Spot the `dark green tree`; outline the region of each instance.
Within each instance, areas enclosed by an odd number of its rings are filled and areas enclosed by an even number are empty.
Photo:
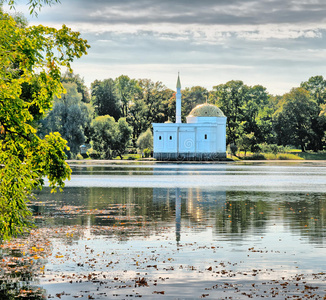
[[[117,95],[116,84],[113,79],[109,78],[102,81],[96,80],[91,84],[92,104],[95,110],[96,115],[100,116],[105,115],[109,115],[113,117],[116,121],[120,118],[121,114],[121,105]]]
[[[125,151],[131,140],[132,128],[128,124],[124,118],[120,118],[118,122],[115,122],[114,118],[108,115],[103,116],[99,116],[94,119],[91,124],[92,128],[92,142],[93,149],[99,153],[101,158],[106,159],[112,159],[114,154],[119,155],[121,159]]]
[[[79,74],[74,74],[73,72],[69,72],[69,70],[68,69],[64,75],[63,75],[61,79],[62,83],[67,83],[72,82],[76,84],[77,86],[77,90],[82,96],[82,97],[81,101],[85,103],[90,103],[90,97],[88,89],[84,82],[84,81],[80,76]]]
[[[16,22],[14,18],[4,13],[0,7],[0,127],[0,239],[7,239],[23,232],[31,225],[31,213],[27,205],[35,188],[41,188],[44,183],[43,177],[47,177],[50,185],[53,189],[64,186],[64,180],[70,178],[71,170],[65,161],[66,141],[62,139],[58,133],[51,133],[42,139],[37,135],[37,131],[34,125],[34,116],[38,118],[52,107],[51,101],[54,95],[61,95],[63,88],[60,81],[61,75],[61,67],[67,67],[71,70],[71,62],[85,54],[88,47],[87,41],[81,39],[78,32],[73,32],[63,24],[61,29],[50,28],[41,25],[28,27]],[[56,1],[46,1],[30,0],[30,11],[33,11],[42,4]],[[32,91],[29,96],[22,94],[22,90],[26,87],[31,87]],[[5,1],[14,7],[15,1]]]
[[[275,130],[277,134],[277,138],[278,144],[282,144],[283,146],[290,145],[300,146],[302,151],[306,150],[309,143],[313,148],[313,150],[318,150],[322,147],[321,142],[322,136],[317,132],[313,130],[314,124],[319,122],[320,108],[316,101],[313,100],[309,92],[302,88],[293,88],[291,91],[283,96],[283,105],[275,117]]]
[[[49,113],[44,120],[41,121],[41,125],[40,134],[43,136],[51,132],[58,132],[67,140],[70,151],[66,152],[70,158],[71,154],[75,155],[79,153],[80,147],[86,140],[86,132],[90,126],[91,118],[91,110],[82,100],[82,94],[77,92],[77,84],[73,82],[68,83],[62,83],[66,90],[66,93],[61,95],[61,97],[55,97],[54,101],[53,108]]]
[[[142,132],[137,140],[137,146],[140,151],[143,152],[146,148],[152,150],[153,148],[153,136],[152,132],[150,128],[149,128],[144,132]]]
[[[254,135],[254,139],[257,143],[261,143],[265,142],[266,138],[265,134],[266,132],[266,122],[263,125],[260,119],[264,114],[265,121],[267,121],[268,111],[266,107],[269,101],[268,93],[266,92],[266,88],[260,85],[257,85],[252,87],[247,87],[247,91],[244,96],[244,100],[242,108],[243,120],[241,124],[243,128],[243,132],[248,135],[252,134]],[[270,120],[272,119],[272,115],[270,113]],[[260,127],[262,124],[263,128]]]
[[[122,75],[115,79],[115,83],[117,92],[117,96],[120,103],[121,109],[121,116],[123,117],[127,117],[129,112],[129,108],[131,104],[134,100],[135,95],[139,92],[139,87],[136,80],[135,79],[131,79],[127,76],[126,75]]]
[[[243,117],[243,106],[245,102],[245,96],[248,90],[248,86],[244,85],[242,81],[230,81],[225,84],[214,86],[210,96],[210,101],[212,102],[221,108],[227,118],[227,144],[235,144],[240,135],[242,131],[241,124],[244,118]]]
[[[192,109],[198,105],[206,102],[208,98],[208,92],[206,88],[199,86],[194,86],[196,87],[186,88],[182,91],[182,116],[184,120],[189,114]]]
[[[173,96],[173,91],[167,88],[160,82],[154,82],[148,79],[140,79],[137,84],[139,88],[136,95],[135,93],[133,102],[130,104],[128,116],[127,120],[129,124],[133,127],[133,140],[135,143],[140,134],[146,130],[151,127],[151,123],[163,123],[169,120],[170,116],[170,113],[172,110],[170,106],[170,100]]]
[[[323,77],[324,76],[313,76],[315,77],[310,77],[308,81],[304,82],[301,83],[301,87],[305,89],[310,92],[312,96],[319,105],[324,104],[325,104],[326,96],[326,82]]]
[[[132,127],[127,123],[125,118],[120,118],[117,123],[116,126],[116,133],[114,143],[112,147],[112,150],[116,151],[117,155],[123,160],[123,156],[122,156],[125,152],[127,148],[131,143],[132,129]]]

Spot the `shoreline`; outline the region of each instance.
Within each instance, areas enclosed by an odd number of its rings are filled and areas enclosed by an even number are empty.
[[[257,163],[261,164],[268,163],[278,163],[282,164],[289,163],[301,163],[326,164],[326,160],[240,160],[234,161],[236,160],[214,161],[159,161],[150,159],[148,160],[103,160],[94,159],[90,160],[65,160],[69,164],[78,164],[82,165],[93,164],[97,164],[101,165],[106,164],[149,164],[147,165],[156,164],[226,164],[224,163],[244,164],[251,163],[249,164]]]

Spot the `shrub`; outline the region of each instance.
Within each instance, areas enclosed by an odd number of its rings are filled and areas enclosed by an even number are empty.
[[[76,157],[77,160],[83,160],[84,159],[83,155],[79,154],[77,154]]]
[[[139,148],[141,152],[145,152],[143,151],[148,148],[148,149],[152,149],[153,147],[153,136],[152,132],[150,128],[148,128],[145,132],[141,133],[136,143],[137,147]]]
[[[138,152],[137,153],[137,148],[128,148],[127,151],[128,154],[137,154]]]
[[[256,153],[250,156],[244,157],[242,158],[245,160],[266,160],[265,156],[264,155],[259,153]]]
[[[96,151],[92,148],[90,148],[87,152],[88,156],[92,159],[99,159],[100,157],[100,156],[97,151]]]
[[[281,153],[283,154],[277,154],[276,159],[283,160],[301,160],[304,159],[298,156],[299,155],[291,154],[285,154]]]
[[[144,148],[143,154],[144,152],[144,157],[147,158],[149,158],[151,155],[151,149],[147,148],[145,150]]]
[[[235,144],[230,144],[231,155],[235,156],[238,149],[237,145]]]

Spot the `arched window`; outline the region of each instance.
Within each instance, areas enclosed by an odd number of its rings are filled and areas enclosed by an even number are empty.
[[[170,136],[169,139],[172,140],[172,136]]]
[[[207,134],[205,134],[205,140],[207,140]]]
[[[159,136],[159,140],[162,140],[162,136]]]

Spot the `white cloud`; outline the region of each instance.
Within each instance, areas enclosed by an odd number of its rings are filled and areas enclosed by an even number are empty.
[[[201,85],[209,89],[214,85],[233,80],[239,79],[250,85],[262,84],[272,93],[280,94],[312,76],[322,74],[326,68],[325,60],[326,4],[324,0],[210,0],[180,0],[176,1],[144,0],[133,1],[129,0],[62,0],[62,4],[44,8],[38,18],[30,18],[31,24],[41,24],[58,28],[64,23],[87,39],[92,47],[89,51],[89,55],[74,63],[75,72],[83,76],[88,84],[96,79],[113,78],[125,74],[135,78],[149,78],[155,81],[161,81],[169,87],[174,88],[175,84],[174,75],[181,70],[184,86]]]

